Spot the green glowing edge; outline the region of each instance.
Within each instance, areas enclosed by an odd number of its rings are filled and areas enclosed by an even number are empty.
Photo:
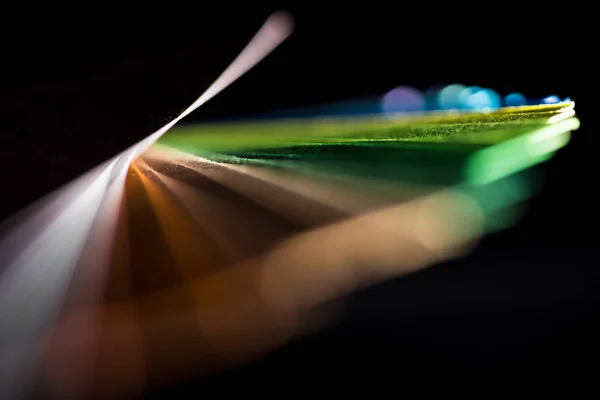
[[[545,161],[552,157],[555,151],[565,146],[571,138],[570,132],[579,128],[581,122],[576,118],[571,118],[537,129],[529,134],[520,136],[475,152],[468,161],[466,167],[466,180],[474,184],[484,184],[507,175]]]
[[[511,109],[486,113],[469,114],[433,115],[422,117],[398,117],[320,118],[297,120],[278,120],[263,122],[248,122],[200,124],[177,127],[161,138],[159,142],[168,146],[187,150],[197,148],[207,151],[225,151],[320,143],[353,143],[368,140],[433,140],[437,136],[445,137],[445,133],[435,133],[441,130],[481,124],[483,129],[494,124],[506,123],[507,127],[511,126],[523,128],[548,124],[558,114],[573,112],[574,102],[559,105],[517,108],[518,112]]]

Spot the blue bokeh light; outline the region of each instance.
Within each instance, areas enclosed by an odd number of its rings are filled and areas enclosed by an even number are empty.
[[[466,86],[459,84],[452,84],[445,87],[439,92],[437,97],[438,103],[441,109],[447,109],[445,110],[454,109],[461,109],[461,104],[460,100],[461,92],[467,88]]]
[[[504,98],[504,105],[510,107],[523,106],[527,104],[527,101],[525,97],[522,93],[516,92],[515,93],[511,93]]]
[[[465,107],[469,109],[479,110],[484,109],[495,109],[501,107],[501,99],[497,92],[491,89],[475,89],[465,100]]]
[[[553,104],[560,103],[561,101],[559,97],[555,95],[551,95],[553,96],[549,96],[543,99],[542,102],[544,104]]]

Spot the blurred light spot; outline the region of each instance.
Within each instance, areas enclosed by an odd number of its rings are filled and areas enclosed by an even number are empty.
[[[551,104],[560,103],[560,98],[557,96],[553,95],[545,98],[542,100],[542,103],[547,104]]]
[[[472,108],[468,105],[468,101],[469,97],[481,89],[480,87],[476,86],[471,86],[461,90],[461,91],[458,96],[459,106],[459,108],[467,108],[465,109]]]
[[[466,89],[466,86],[459,84],[453,84],[447,86],[440,91],[438,95],[438,102],[441,109],[457,109],[461,108],[460,99],[460,95],[463,90]]]
[[[425,109],[426,103],[425,97],[421,91],[409,86],[400,86],[388,92],[382,99],[382,106],[384,113],[408,112],[413,111],[421,111]]]
[[[465,101],[465,108],[472,109],[492,109],[500,107],[501,102],[500,97],[494,90],[488,89],[480,89],[468,96]]]
[[[424,201],[417,216],[418,222],[415,234],[426,248],[439,251],[450,246],[459,246],[481,235],[483,231],[484,216],[482,210],[474,199],[458,191],[450,190],[439,193],[428,198]]]
[[[506,96],[504,100],[504,104],[509,107],[526,105],[527,103],[525,96],[521,93],[517,92],[510,94]]]

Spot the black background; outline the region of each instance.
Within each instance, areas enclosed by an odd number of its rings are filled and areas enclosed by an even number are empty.
[[[472,255],[354,294],[346,318],[328,331],[299,341],[251,366],[149,395],[184,396],[193,392],[244,390],[264,391],[285,380],[288,390],[332,381],[338,387],[389,382],[401,392],[410,384],[424,382],[423,390],[446,378],[468,387],[476,379],[489,378],[498,387],[543,373],[545,384],[560,382],[566,375],[591,376],[596,371],[600,274],[597,268],[596,134],[595,130],[593,58],[592,26],[587,17],[590,11],[571,7],[526,10],[526,5],[492,3],[470,6],[400,3],[381,8],[342,9],[280,4],[295,16],[297,28],[292,37],[266,60],[195,113],[188,120],[222,117],[381,93],[403,83],[423,89],[433,84],[459,83],[490,87],[503,94],[516,90],[532,97],[554,95],[573,98],[582,125],[566,148],[544,166],[545,187],[531,202],[529,214],[518,226],[487,238]],[[154,131],[189,105],[221,72],[276,7],[258,6],[246,10],[232,3],[228,12],[203,9],[203,4],[169,5],[129,9],[93,6],[72,10],[47,9],[5,10],[2,37],[3,46],[0,103],[0,169],[3,179],[0,191],[0,218],[6,217]]]

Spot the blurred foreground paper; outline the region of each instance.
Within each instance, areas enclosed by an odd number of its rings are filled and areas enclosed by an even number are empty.
[[[59,317],[64,303],[69,302],[68,289],[78,285],[72,278],[82,272],[95,282],[95,289],[86,291],[86,299],[81,306],[97,303],[98,287],[102,287],[104,260],[111,252],[118,206],[123,194],[127,171],[131,163],[175,124],[216,95],[258,63],[291,34],[294,22],[286,13],[278,12],[271,15],[243,50],[203,94],[178,116],[161,128],[94,169],[23,210],[1,226],[0,251],[0,386],[0,398],[23,398],[32,387],[43,348],[43,340]]]
[[[140,393],[145,387],[172,383],[248,361],[327,320],[318,307],[383,279],[399,276],[465,253],[483,235],[511,225],[522,215],[524,202],[536,191],[537,180],[530,167],[548,158],[569,140],[569,131],[579,126],[569,106],[549,108],[548,113],[520,115],[516,119],[485,115],[475,124],[445,118],[407,124],[399,120],[387,134],[396,137],[404,135],[410,140],[387,140],[377,126],[343,144],[319,142],[313,138],[301,148],[279,138],[286,137],[287,127],[281,125],[274,131],[257,131],[241,124],[229,132],[224,126],[216,136],[209,126],[184,127],[166,136],[131,165],[122,199],[113,245],[95,274],[83,265],[72,286],[68,304],[46,352],[44,376],[50,387],[84,397],[90,390],[110,396]],[[407,129],[429,134],[405,135]],[[365,140],[372,131],[380,140]],[[353,124],[343,119],[347,129],[354,131]],[[247,141],[237,136],[251,133]]]
[[[539,187],[535,167],[568,143],[571,131],[579,127],[572,101],[499,108],[497,99],[488,92],[455,86],[441,91],[437,101],[449,109],[442,112],[413,112],[428,105],[415,91],[402,93],[406,113],[387,111],[364,116],[357,112],[182,126],[162,136],[173,125],[245,72],[289,34],[290,25],[282,16],[267,28],[267,41],[249,46],[204,95],[169,124],[8,222],[0,247],[0,346],[2,353],[0,382],[7,397],[26,392],[31,388],[64,398],[133,397],[152,386],[168,384],[246,362],[327,321],[320,307],[357,289],[465,254],[482,236],[514,224],[523,212],[523,206]]]

